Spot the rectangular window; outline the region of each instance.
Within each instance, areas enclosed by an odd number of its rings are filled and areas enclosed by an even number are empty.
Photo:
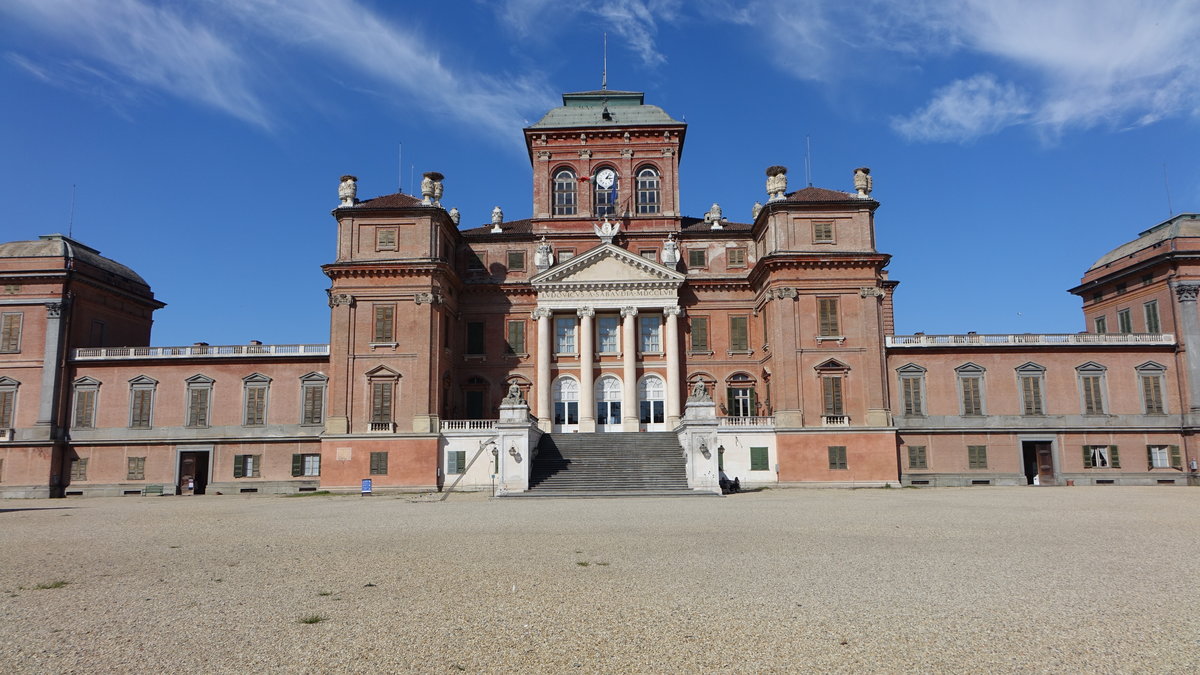
[[[769,471],[768,451],[768,447],[750,447],[750,471]]]
[[[8,429],[13,428],[16,392],[15,388],[0,390],[0,429]]]
[[[1107,322],[1105,316],[1095,317],[1094,321],[1095,333],[1099,334],[1103,334],[1107,333]]]
[[[371,383],[372,395],[372,401],[371,422],[376,423],[390,423],[392,419],[393,382],[389,381],[375,382]]]
[[[561,249],[557,251],[557,253],[559,262],[562,263],[567,261],[571,259],[575,256],[575,249]]]
[[[908,416],[919,416],[923,415],[921,378],[912,376],[901,377],[902,392],[903,396],[904,414]]]
[[[982,398],[982,378],[978,377],[962,377],[960,380],[962,395],[962,414],[968,416],[976,416],[983,415]]]
[[[208,426],[209,422],[210,389],[206,387],[191,387],[188,391],[189,398],[188,403],[187,427],[203,427]]]
[[[390,342],[394,341],[394,315],[395,309],[394,305],[374,305],[374,321],[373,342]]]
[[[385,450],[380,452],[370,452],[370,464],[369,471],[370,475],[387,475],[388,471],[388,457],[389,453]]]
[[[267,393],[267,387],[263,386],[249,386],[245,388],[245,398],[244,425],[251,425],[256,426],[265,424],[266,415]]]
[[[813,243],[834,243],[833,221],[815,221],[812,223],[813,233]]]
[[[698,352],[705,352],[709,351],[708,317],[692,317],[690,321],[691,350]]]
[[[481,355],[486,353],[485,340],[485,322],[467,322],[466,353],[473,355]]]
[[[662,326],[661,317],[655,316],[638,316],[639,332],[639,342],[640,352],[645,353],[660,353],[662,350],[661,337],[661,330]]]
[[[1147,447],[1149,468],[1170,468],[1183,469],[1182,456],[1178,445],[1148,445]]]
[[[741,268],[746,266],[746,248],[727,248],[727,267],[734,268]]]
[[[555,318],[555,353],[562,354],[576,354],[576,327],[577,321],[573,318]]]
[[[987,469],[987,447],[984,445],[967,445],[968,455],[968,469]]]
[[[1120,468],[1118,446],[1114,445],[1083,445],[1083,464],[1084,468]]]
[[[843,470],[847,469],[846,446],[828,446],[829,469],[834,470]]]
[[[507,351],[511,354],[522,354],[526,353],[525,333],[525,322],[522,320],[512,320],[507,322]]]
[[[4,313],[0,315],[0,353],[15,353],[20,352],[21,344],[22,313]]]
[[[376,251],[394,251],[397,247],[397,230],[393,228],[378,228],[376,231]]]
[[[89,460],[86,458],[74,458],[71,463],[70,476],[71,481],[83,481],[87,480],[87,469]]]
[[[619,350],[620,338],[620,321],[619,317],[611,316],[601,316],[597,318],[597,334],[598,338],[597,342],[600,353],[617,353]]]
[[[1080,377],[1080,385],[1082,389],[1084,408],[1084,414],[1091,415],[1099,415],[1104,414],[1104,408],[1102,396],[1102,378],[1098,375],[1090,375]]]
[[[127,480],[144,480],[145,457],[129,457],[127,460]]]
[[[1150,301],[1143,304],[1145,323],[1145,329],[1147,333],[1159,333],[1161,329],[1157,301]]]
[[[317,425],[323,423],[323,414],[325,389],[325,385],[308,384],[302,385],[303,397],[303,407],[302,424],[309,425]]]
[[[1156,375],[1141,375],[1141,381],[1145,414],[1164,414],[1165,410],[1162,392],[1162,380],[1160,376]]]
[[[749,351],[748,321],[748,316],[729,316],[730,347],[730,351],[737,352],[745,352]]]
[[[927,459],[926,446],[908,446],[908,469],[927,469]]]
[[[320,475],[320,454],[292,454],[292,476],[297,476],[314,477]]]
[[[446,472],[448,475],[461,474],[465,472],[466,468],[466,451],[447,451],[447,465]]]
[[[729,409],[729,415],[735,417],[747,417],[755,415],[757,404],[755,392],[753,386],[732,386],[727,389],[727,397]]]
[[[701,269],[707,266],[706,249],[688,249],[688,265],[689,269]]]
[[[1044,414],[1041,394],[1041,380],[1040,376],[1025,375],[1020,377],[1023,402],[1023,415],[1040,415]]]
[[[131,401],[130,424],[131,428],[150,428],[151,424],[153,393],[153,389],[143,388],[136,388],[131,390]]]
[[[822,376],[823,402],[823,414],[827,416],[839,416],[844,415],[843,394],[843,385],[841,376]]]
[[[654,261],[657,260],[657,249],[639,249],[639,255],[645,259]]]
[[[1122,309],[1117,312],[1118,328],[1118,332],[1124,334],[1133,333],[1131,314],[1130,309]]]
[[[234,474],[234,478],[253,477],[260,477],[261,455],[244,454],[234,455],[234,463],[233,468]]]
[[[95,425],[95,411],[97,390],[93,388],[77,389],[75,393],[75,413],[73,423],[73,427],[77,429],[93,428]]]
[[[838,314],[839,305],[838,298],[818,298],[819,336],[841,336],[839,317]]]
[[[482,272],[486,270],[486,252],[477,252],[467,251],[467,268],[469,272]]]
[[[525,271],[525,256],[526,252],[522,250],[509,250],[507,253],[507,267],[509,271]]]

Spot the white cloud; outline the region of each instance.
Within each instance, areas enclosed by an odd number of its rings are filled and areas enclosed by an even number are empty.
[[[395,105],[440,119],[453,119],[488,134],[498,131],[508,135],[531,116],[555,105],[551,90],[536,76],[477,72],[444,65],[434,36],[397,25],[354,0],[211,0],[190,16],[174,5],[159,6],[147,0],[13,0],[0,6],[0,14],[6,13],[56,40],[54,48],[75,51],[77,60],[56,62],[13,54],[9,60],[41,80],[73,87],[86,78],[114,89],[125,88],[125,98],[136,97],[140,91],[161,91],[183,100],[198,102],[267,129],[275,124],[270,98],[281,86],[267,75],[282,50],[290,50],[334,64],[345,80],[360,88],[362,79],[381,85]]]
[[[967,141],[1022,122],[1028,117],[1030,111],[1026,96],[1011,83],[1000,83],[990,74],[980,74],[965,80],[959,80],[936,92],[932,100],[924,107],[908,117],[894,119],[892,125],[895,130],[910,140],[929,141]]]
[[[74,79],[89,70],[100,76],[96,81],[108,80],[113,88],[134,86],[160,90],[180,98],[194,100],[261,127],[271,126],[263,104],[252,88],[253,74],[233,44],[209,27],[172,10],[156,7],[139,0],[11,0],[0,5],[0,10],[53,37],[88,63],[81,64],[66,60],[43,60],[38,69],[40,79],[69,87]],[[67,76],[59,80],[56,71],[61,71]],[[31,60],[18,56],[18,63]]]
[[[925,72],[934,64],[965,64],[977,71],[933,92],[928,102],[893,125],[911,138],[964,141],[1017,124],[1032,126],[1041,135],[1052,137],[1069,130],[1105,126],[1116,129],[1152,123],[1170,117],[1200,114],[1200,63],[1194,56],[1194,37],[1200,30],[1200,5],[1194,0],[1010,0],[1002,3],[994,0],[915,0],[899,3],[883,0],[861,0],[855,3],[832,3],[815,0],[756,0],[743,15],[767,41],[763,51],[783,70],[800,79],[835,84],[845,80],[887,82]]]
[[[507,0],[496,8],[497,15],[518,36],[524,38],[534,37],[550,28],[565,25],[578,15],[600,20],[596,32],[606,29],[616,33],[610,40],[610,50],[619,45],[635,53],[646,67],[655,67],[666,63],[667,58],[658,48],[656,40],[659,22],[669,23],[678,19],[683,0],[610,0],[598,3],[565,3],[548,0]],[[597,56],[600,53],[597,39]]]

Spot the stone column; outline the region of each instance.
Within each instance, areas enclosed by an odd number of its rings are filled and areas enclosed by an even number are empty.
[[[666,366],[666,421],[668,429],[675,429],[679,424],[681,411],[680,406],[680,367],[679,332],[678,321],[683,310],[678,306],[670,306],[664,308],[663,312],[666,320],[664,335]]]
[[[39,435],[41,439],[58,437],[53,427],[56,423],[55,407],[58,395],[62,344],[62,313],[65,307],[63,302],[45,302],[47,315],[44,339],[42,379],[37,424],[41,428]]]
[[[595,418],[594,373],[594,322],[595,310],[591,307],[582,307],[577,310],[577,314],[580,318],[579,353],[580,372],[579,419],[579,432],[594,432],[596,427]]]
[[[1200,293],[1200,283],[1180,283],[1172,284],[1179,304],[1180,329],[1183,334],[1176,336],[1185,348],[1188,373],[1188,406],[1191,411],[1200,411],[1200,315],[1198,315],[1197,298]]]
[[[638,431],[639,425],[636,378],[636,365],[637,343],[636,319],[638,312],[637,307],[623,307],[620,312],[623,318],[622,327],[623,387],[622,401],[623,421],[623,432]]]
[[[536,392],[538,425],[540,429],[547,432],[551,431],[552,418],[552,381],[551,370],[552,336],[551,311],[547,308],[538,308],[532,313],[532,317],[537,321],[537,333]]]

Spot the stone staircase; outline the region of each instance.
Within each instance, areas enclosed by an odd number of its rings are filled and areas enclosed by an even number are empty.
[[[529,491],[509,496],[536,497],[693,496],[714,496],[713,493],[696,492],[688,488],[683,451],[674,432],[636,432],[632,433],[580,433],[543,435],[538,445],[538,453],[532,464]]]

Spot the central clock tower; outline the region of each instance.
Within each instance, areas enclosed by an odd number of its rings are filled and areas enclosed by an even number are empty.
[[[645,104],[643,92],[600,90],[563,94],[563,105],[548,112],[541,120],[523,130],[533,170],[533,209],[532,228],[535,234],[590,232],[593,223],[604,218],[622,223],[622,228],[631,233],[678,231],[680,217],[678,168],[687,125],[670,117],[662,108]]]

